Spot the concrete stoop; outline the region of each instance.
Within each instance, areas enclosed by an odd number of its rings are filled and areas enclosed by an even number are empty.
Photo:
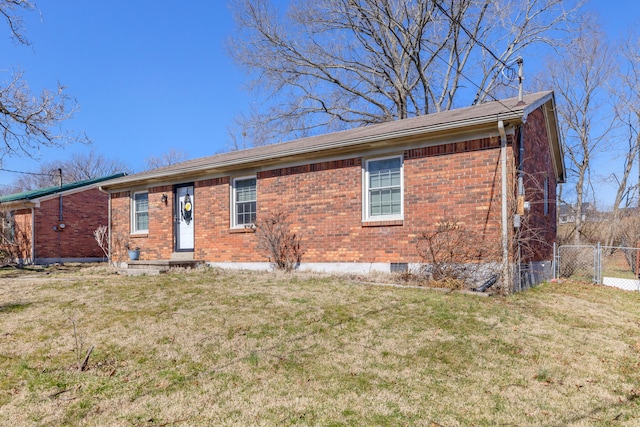
[[[146,260],[128,261],[126,269],[123,271],[129,276],[154,275],[164,273],[174,268],[195,268],[205,262],[201,260],[187,259],[172,259],[170,260]]]

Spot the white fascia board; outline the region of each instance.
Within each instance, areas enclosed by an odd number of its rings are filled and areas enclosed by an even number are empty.
[[[528,115],[532,112],[536,110],[541,107],[548,102],[551,101],[555,108],[555,104],[553,101],[553,92],[551,92],[546,95],[538,99],[534,102],[528,105],[524,108],[522,113],[521,120],[526,123]]]

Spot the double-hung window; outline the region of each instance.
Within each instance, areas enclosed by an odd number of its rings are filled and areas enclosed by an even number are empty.
[[[403,218],[403,165],[401,156],[367,160],[365,164],[365,194],[364,219],[369,221],[384,220],[395,220]]]
[[[232,228],[240,228],[246,226],[252,225],[256,222],[257,194],[257,181],[255,177],[249,178],[237,178],[233,182],[232,200],[233,198]]]
[[[148,211],[148,192],[137,192],[133,194],[132,203],[132,233],[148,233],[149,214]]]

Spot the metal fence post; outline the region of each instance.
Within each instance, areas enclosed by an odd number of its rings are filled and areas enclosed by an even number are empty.
[[[636,266],[635,270],[635,274],[638,279],[640,279],[640,239],[637,243],[636,260],[635,264]]]
[[[558,279],[558,272],[557,268],[558,261],[557,244],[555,241],[553,244],[553,252],[552,269],[553,279]]]
[[[597,261],[595,265],[594,274],[596,275],[594,283],[598,284],[602,284],[602,249],[601,244],[599,241],[597,244],[597,248],[596,253]]]

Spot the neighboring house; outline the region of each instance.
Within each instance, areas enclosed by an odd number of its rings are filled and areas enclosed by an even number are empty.
[[[47,264],[59,262],[74,262],[101,261],[105,259],[103,252],[96,242],[93,233],[99,226],[108,224],[109,206],[109,196],[96,188],[99,183],[116,178],[124,177],[125,173],[121,173],[100,178],[87,180],[44,189],[0,196],[0,213],[2,217],[2,234],[0,238],[0,250],[15,261],[24,264]]]
[[[559,208],[559,219],[558,217],[559,224],[575,223],[577,218],[576,217],[577,205],[572,205],[562,203]],[[601,220],[601,217],[593,204],[588,202],[584,202],[582,206],[581,221],[586,222],[590,220]]]
[[[521,262],[550,266],[556,233],[556,186],[566,178],[557,124],[555,99],[552,91],[526,95],[522,101],[515,98],[282,143],[205,157],[101,183],[101,189],[111,194],[111,223],[112,247],[126,242],[141,248],[141,260],[168,260],[186,255],[214,266],[245,268],[268,268],[267,256],[259,251],[252,224],[277,212],[286,212],[292,229],[301,239],[303,255],[299,268],[330,271],[368,272],[374,270],[386,271],[422,262],[415,247],[419,234],[449,220],[462,225],[484,242],[496,246],[503,261],[516,262],[516,253],[521,253]],[[528,251],[517,250],[525,242]]]

